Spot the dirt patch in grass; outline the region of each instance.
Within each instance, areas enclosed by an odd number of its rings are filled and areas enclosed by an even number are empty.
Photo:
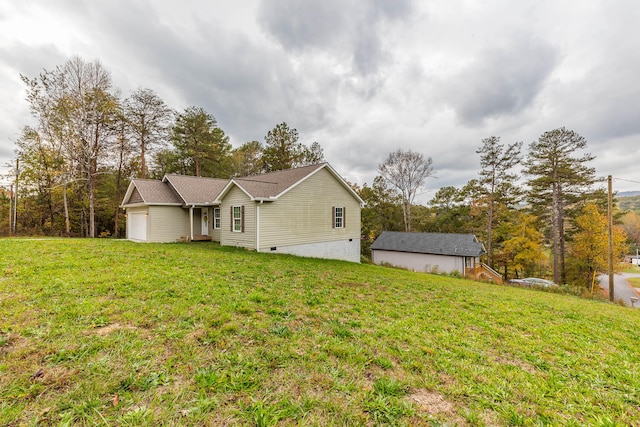
[[[416,403],[419,409],[432,415],[437,416],[445,415],[446,417],[454,416],[455,405],[444,398],[440,393],[433,391],[422,389],[415,389],[408,397],[409,401]]]
[[[497,363],[507,365],[513,366],[519,368],[528,373],[534,375],[538,373],[535,367],[521,360],[514,359],[510,359],[503,357],[497,356],[493,358]]]
[[[66,389],[72,386],[76,382],[78,371],[77,369],[71,369],[60,366],[51,367],[43,368],[33,375],[35,377],[31,381],[38,381],[45,385],[49,390],[57,390]]]
[[[137,330],[138,328],[134,326],[130,325],[122,325],[118,323],[114,323],[102,327],[98,327],[93,329],[96,335],[100,336],[104,336],[120,330]]]

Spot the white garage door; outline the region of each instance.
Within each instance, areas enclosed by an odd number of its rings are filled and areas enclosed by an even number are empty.
[[[127,226],[130,240],[145,241],[147,240],[147,216],[143,213],[130,213],[127,217]]]

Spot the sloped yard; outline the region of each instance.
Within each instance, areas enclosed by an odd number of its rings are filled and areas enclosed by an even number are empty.
[[[208,243],[180,244],[139,244],[110,240],[0,240],[0,421],[2,425],[516,425],[640,425],[640,314],[637,310],[560,295],[366,265],[254,253]]]

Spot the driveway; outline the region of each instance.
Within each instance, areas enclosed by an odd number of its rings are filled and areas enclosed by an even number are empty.
[[[614,275],[614,300],[622,300],[627,306],[631,306],[631,298],[640,298],[640,295],[637,290],[628,284],[627,278],[640,277],[640,274],[621,273]],[[601,286],[608,295],[609,285],[608,274],[602,274],[598,276]],[[640,300],[634,304],[634,308],[640,308]]]

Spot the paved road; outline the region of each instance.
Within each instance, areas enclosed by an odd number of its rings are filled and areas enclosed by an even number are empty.
[[[627,282],[627,278],[640,277],[640,274],[622,273],[614,275],[614,300],[623,300],[626,305],[631,306],[631,297],[640,298],[640,294]],[[608,275],[603,274],[598,276],[601,286],[608,295],[609,285]],[[634,304],[634,308],[640,308],[640,300]]]

